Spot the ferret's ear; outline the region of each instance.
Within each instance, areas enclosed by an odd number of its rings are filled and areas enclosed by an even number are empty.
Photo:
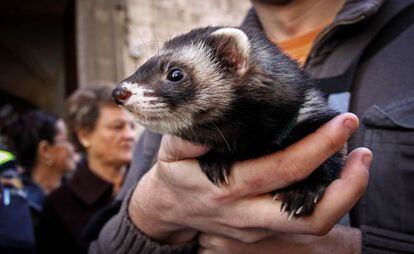
[[[210,35],[210,45],[218,56],[230,67],[234,68],[239,75],[242,76],[244,75],[248,68],[248,62],[250,51],[250,42],[246,34],[242,30],[235,28],[222,28],[217,30]]]

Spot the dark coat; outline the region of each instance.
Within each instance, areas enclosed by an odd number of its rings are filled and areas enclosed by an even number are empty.
[[[94,174],[88,167],[86,161],[83,161],[70,180],[47,197],[44,204],[43,211],[40,222],[38,246],[39,253],[85,253],[86,249],[81,238],[82,232],[85,226],[97,211],[110,204],[113,200],[113,185]]]
[[[351,95],[348,110],[356,114],[361,120],[360,127],[349,143],[350,150],[362,146],[367,147],[372,150],[374,157],[370,172],[369,184],[366,193],[350,213],[350,225],[360,228],[362,233],[362,253],[414,253],[414,105],[414,17],[414,0],[365,0],[363,1],[347,1],[331,25],[327,27],[316,40],[304,67],[314,80],[329,80],[323,84],[329,86],[347,85],[345,80],[339,78],[348,71],[360,52],[370,43],[355,70],[354,76],[350,83],[349,91]],[[261,29],[254,13],[250,13],[244,25]],[[381,28],[381,21],[387,24]],[[376,33],[377,29],[382,33]]]
[[[0,145],[0,253],[33,254],[35,250],[35,237],[33,229],[33,224],[30,212],[30,207],[26,193],[23,188],[22,179],[21,179],[17,169],[17,163],[13,154]]]

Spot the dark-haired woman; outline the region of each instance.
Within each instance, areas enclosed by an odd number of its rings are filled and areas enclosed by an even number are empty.
[[[23,189],[25,190],[32,213],[33,221],[36,228],[38,218],[42,210],[43,203],[45,196],[60,186],[63,176],[76,167],[74,147],[68,140],[67,130],[64,121],[56,116],[39,111],[32,111],[22,116],[10,125],[7,132],[8,144],[15,154],[18,163],[22,170]]]

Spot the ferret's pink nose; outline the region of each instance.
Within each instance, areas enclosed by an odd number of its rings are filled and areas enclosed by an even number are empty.
[[[121,87],[118,87],[114,89],[112,93],[112,97],[116,104],[120,105],[124,105],[123,104],[127,99],[131,97],[132,93],[125,88]]]

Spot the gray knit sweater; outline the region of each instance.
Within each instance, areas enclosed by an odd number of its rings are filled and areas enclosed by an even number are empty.
[[[131,190],[124,200],[119,213],[108,221],[102,230],[97,241],[90,244],[89,251],[90,254],[112,254],[116,253],[118,254],[129,253],[152,254],[161,253],[169,254],[178,253],[182,254],[191,253],[196,253],[197,249],[197,245],[195,241],[187,244],[175,245],[164,245],[150,239],[135,226],[128,215],[128,205],[133,192]]]

